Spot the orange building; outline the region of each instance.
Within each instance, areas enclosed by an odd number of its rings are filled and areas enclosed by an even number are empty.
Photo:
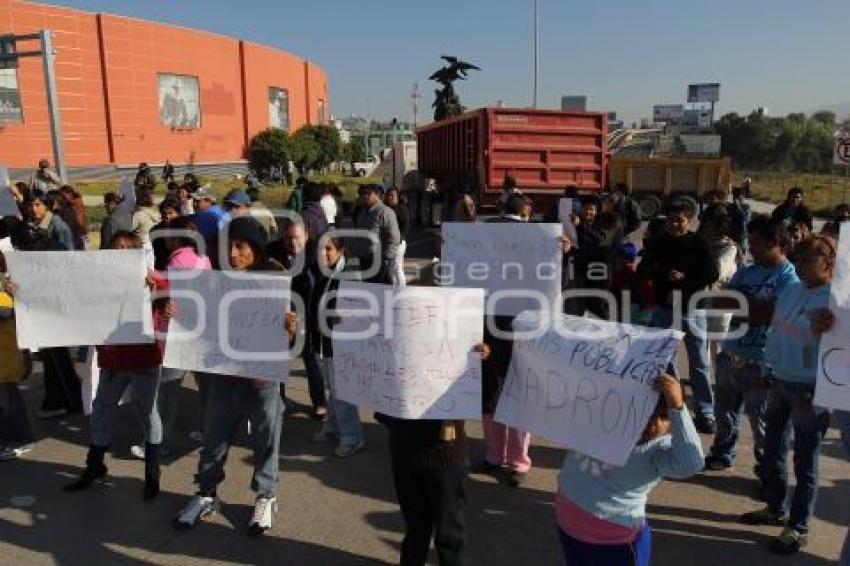
[[[328,117],[328,93],[326,72],[311,62],[273,48],[197,30],[105,14],[96,14],[16,0],[0,0],[0,35],[23,35],[51,29],[56,56],[55,70],[66,163],[70,167],[107,165],[128,166],[141,162],[210,163],[239,161],[251,136],[273,125],[293,131],[306,124],[326,124]],[[18,69],[0,69],[0,163],[13,168],[33,167],[41,156],[53,159],[43,71],[41,58],[21,58]],[[38,49],[38,42],[20,42],[18,51]]]

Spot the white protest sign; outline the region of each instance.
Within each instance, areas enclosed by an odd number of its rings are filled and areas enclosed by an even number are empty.
[[[514,316],[525,310],[553,310],[561,290],[561,278],[563,254],[559,238],[562,234],[562,225],[553,223],[496,222],[492,223],[442,223],[443,246],[438,278],[443,286],[468,288],[485,288],[488,298],[498,292],[498,299],[493,298],[494,304],[488,306],[488,314]]]
[[[171,284],[169,295],[178,313],[169,323],[163,365],[172,368],[283,382],[288,376],[290,359],[289,342],[285,327],[285,319],[290,303],[290,277],[253,274],[233,274],[216,271],[201,271],[191,272],[181,271],[173,277],[169,277]]]
[[[831,286],[830,309],[835,314],[835,322],[832,329],[822,335],[820,344],[819,361],[815,399],[817,405],[831,409],[850,410],[850,355],[850,222],[844,222],[841,227],[837,253],[837,261]]]
[[[567,236],[572,244],[572,247],[577,248],[578,246],[578,240],[576,228],[573,223],[572,216],[575,211],[573,209],[573,205],[574,199],[570,198],[561,198],[559,201],[558,218],[563,226],[563,235]]]
[[[333,357],[336,391],[339,398],[359,406],[369,407],[387,415],[408,419],[481,419],[481,355],[472,348],[483,341],[484,292],[480,289],[453,289],[429,287],[408,287],[397,291],[390,286],[343,281],[340,285],[335,307],[341,320],[333,329]]]
[[[20,348],[37,349],[51,347],[86,345],[152,343],[154,339],[150,293],[145,282],[147,271],[143,250],[107,250],[103,251],[64,251],[12,252],[5,255],[12,280],[16,287],[16,319],[18,343]]]
[[[534,434],[612,465],[621,466],[626,462],[656,406],[658,395],[651,387],[654,379],[666,370],[677,349],[682,333],[672,330],[653,329],[559,314],[554,320],[545,313],[523,313],[514,321],[514,332],[525,332],[540,328],[536,336],[515,336],[511,363],[495,416],[497,421]]]
[[[18,216],[20,213],[16,200],[10,190],[10,181],[8,171],[5,166],[0,165],[0,217],[9,216]]]

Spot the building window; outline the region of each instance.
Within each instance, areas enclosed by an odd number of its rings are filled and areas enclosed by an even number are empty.
[[[20,93],[18,84],[17,69],[12,68],[10,69],[0,69],[0,123],[14,122],[17,123],[23,122],[23,116],[20,97]]]
[[[317,105],[317,114],[316,119],[317,125],[324,125],[326,122],[326,107],[325,100],[319,98]]]
[[[159,111],[162,124],[168,127],[176,129],[192,129],[201,127],[201,116],[198,78],[193,76],[160,73],[158,77],[158,89]]]
[[[290,126],[289,119],[289,111],[288,90],[275,87],[269,87],[268,97],[269,109],[269,126],[272,128],[277,128],[289,131]]]

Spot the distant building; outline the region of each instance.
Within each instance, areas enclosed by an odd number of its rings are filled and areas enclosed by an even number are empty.
[[[368,155],[375,155],[382,156],[384,152],[392,147],[395,142],[402,141],[415,141],[415,133],[412,124],[394,119],[388,122],[374,121],[356,117],[351,117],[341,121],[344,127],[350,131],[350,141],[361,143]]]
[[[174,164],[242,162],[245,148],[254,135],[271,127],[294,131],[305,125],[325,124],[330,109],[326,72],[314,63],[278,49],[200,30],[109,14],[98,14],[32,2],[0,0],[0,34],[29,35],[44,29],[53,31],[58,105],[61,120],[66,166],[75,167],[130,165],[145,161],[160,164],[169,158]],[[0,154],[5,165],[16,168],[32,167],[40,157],[53,157],[41,58],[21,58],[18,67],[0,64]],[[37,43],[25,40],[16,45],[19,52],[35,50]]]

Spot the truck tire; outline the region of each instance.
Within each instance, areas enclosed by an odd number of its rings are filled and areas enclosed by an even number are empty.
[[[364,177],[366,176],[366,172],[365,169],[358,169],[355,174],[356,177]]]
[[[699,202],[696,199],[690,196],[686,195],[678,195],[680,196],[675,196],[672,200],[677,203],[684,207],[688,211],[690,216],[694,219],[700,210]]]
[[[641,220],[647,221],[653,219],[661,212],[662,206],[662,202],[659,197],[651,194],[645,194],[643,195],[639,195],[637,199]]]

